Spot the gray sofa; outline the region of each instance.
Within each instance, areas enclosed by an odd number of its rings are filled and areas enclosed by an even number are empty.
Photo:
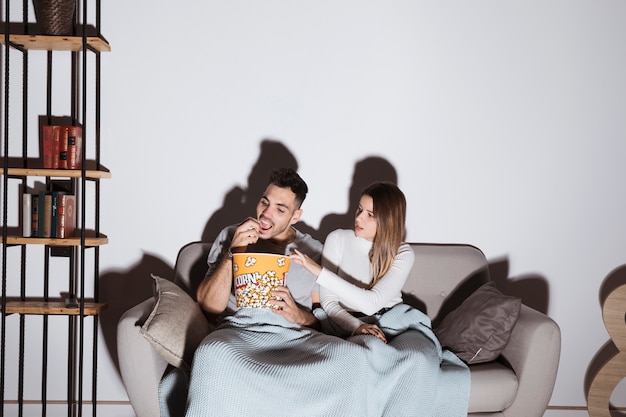
[[[471,390],[468,415],[474,417],[488,416],[525,417],[542,417],[552,394],[560,356],[560,330],[557,324],[547,316],[522,304],[519,316],[508,341],[498,360],[470,366],[471,374]],[[432,318],[434,328],[442,316],[455,308],[481,284],[489,280],[488,263],[483,253],[472,245],[414,243],[415,264],[404,288],[404,301],[423,310]],[[120,371],[129,398],[137,417],[153,417],[159,415],[158,386],[167,364],[140,333],[140,327],[151,311],[155,301],[151,298],[128,310],[119,321],[117,333],[117,342]],[[176,262],[174,282],[193,294],[206,268],[206,256],[212,244],[204,242],[193,242],[181,248]]]

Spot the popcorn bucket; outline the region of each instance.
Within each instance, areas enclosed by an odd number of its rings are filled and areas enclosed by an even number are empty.
[[[270,300],[276,298],[271,295],[271,291],[278,286],[284,285],[290,265],[290,259],[287,255],[282,255],[263,253],[237,253],[233,255],[233,273],[236,299],[238,307],[268,308],[277,308],[269,303]]]

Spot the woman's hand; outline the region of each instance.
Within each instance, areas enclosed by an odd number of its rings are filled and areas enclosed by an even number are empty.
[[[318,277],[322,271],[322,267],[314,261],[307,255],[303,253],[296,249],[294,251],[290,256],[291,260],[298,264],[302,266],[316,277]]]
[[[385,343],[387,343],[387,339],[382,331],[377,325],[373,324],[363,323],[354,331],[353,335],[363,334],[368,335],[372,335],[380,339]]]

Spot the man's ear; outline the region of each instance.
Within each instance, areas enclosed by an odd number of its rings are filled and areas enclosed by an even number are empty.
[[[301,209],[296,209],[291,219],[290,225],[293,225],[297,223],[300,219],[303,213],[303,210]]]

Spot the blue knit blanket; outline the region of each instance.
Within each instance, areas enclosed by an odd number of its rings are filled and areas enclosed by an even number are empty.
[[[387,336],[388,344],[372,336],[359,335],[343,339],[289,323],[280,316],[266,309],[243,309],[206,337],[195,353],[189,385],[186,417],[214,416],[394,416],[445,417],[466,416],[470,389],[470,377],[468,367],[452,353],[442,349],[430,326],[430,319],[421,312],[406,305],[398,305],[381,316],[378,324]]]
[[[292,324],[268,309],[242,309],[204,339],[194,357],[187,400],[186,417],[215,416],[395,416],[444,417],[466,416],[470,389],[470,376],[468,367],[452,353],[442,348],[430,327],[430,319],[420,311],[406,305],[398,305],[381,316],[378,323],[387,336],[388,344],[372,336],[352,336],[346,340]]]

